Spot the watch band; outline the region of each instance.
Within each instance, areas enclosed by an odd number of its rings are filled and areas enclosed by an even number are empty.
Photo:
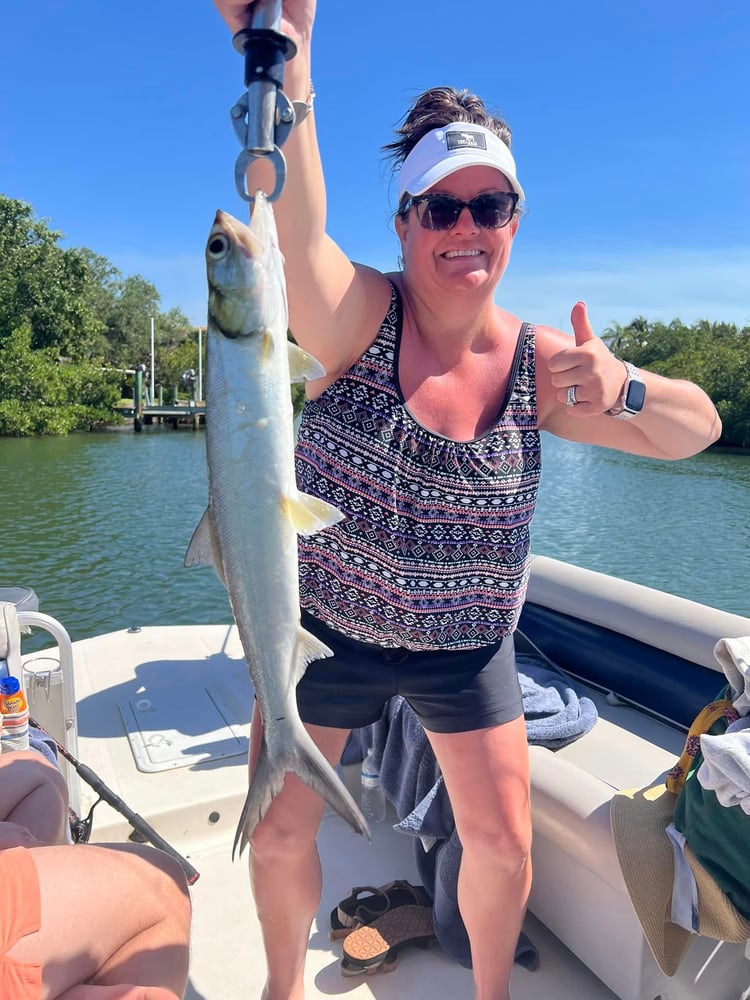
[[[295,113],[295,125],[301,124],[313,110],[314,101],[316,94],[311,80],[310,82],[309,93],[306,101],[293,101],[292,103]]]
[[[638,371],[630,362],[623,361],[627,375],[620,396],[614,406],[605,412],[608,415],[621,420],[630,419],[642,411],[645,400],[645,384]]]

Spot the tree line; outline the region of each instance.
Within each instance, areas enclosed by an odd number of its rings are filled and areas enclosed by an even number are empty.
[[[196,331],[178,307],[162,312],[157,288],[140,275],[126,277],[104,257],[86,248],[62,248],[62,234],[34,215],[32,205],[0,195],[0,436],[63,434],[77,430],[88,430],[112,421],[119,398],[133,389],[126,372],[140,363],[150,363],[150,321],[153,316],[157,383],[169,388],[180,382],[183,371],[198,367]],[[717,407],[724,426],[719,444],[750,449],[750,327],[702,320],[688,326],[676,319],[667,324],[638,317],[626,326],[615,324],[603,332],[603,338],[618,357],[666,376],[688,379],[702,386]]]
[[[86,248],[62,248],[63,233],[50,228],[46,220],[38,219],[30,204],[0,194],[0,436],[20,436],[65,433],[91,429],[115,420],[114,406],[132,393],[132,372],[139,363],[150,364],[150,323],[153,316],[157,382],[168,387],[179,383],[183,372],[198,365],[196,329],[178,307],[163,312],[156,287],[140,275],[124,276],[108,259]]]
[[[719,445],[746,449],[750,448],[750,326],[739,327],[735,324],[701,320],[689,326],[676,319],[667,324],[638,317],[625,327],[616,324],[604,331],[603,337],[614,354],[635,365],[668,377],[685,379],[699,384],[713,401],[721,418],[723,427]]]

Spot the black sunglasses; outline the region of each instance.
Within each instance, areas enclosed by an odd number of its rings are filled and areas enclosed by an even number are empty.
[[[428,194],[410,198],[403,207],[404,215],[411,206],[415,207],[418,219],[422,227],[430,230],[439,231],[449,230],[455,226],[463,209],[468,208],[476,225],[484,229],[500,229],[509,224],[515,213],[519,197],[516,192],[490,192],[481,194],[466,202],[446,194]]]

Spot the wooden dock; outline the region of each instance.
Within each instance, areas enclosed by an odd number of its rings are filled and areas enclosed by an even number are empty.
[[[134,432],[141,432],[143,425],[169,424],[176,428],[188,426],[195,430],[205,423],[205,402],[183,404],[179,403],[163,405],[149,405],[143,404],[138,409],[134,405],[116,407],[116,412],[127,418],[133,419]]]

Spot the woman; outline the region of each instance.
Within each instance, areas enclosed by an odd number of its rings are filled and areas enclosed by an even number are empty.
[[[300,542],[300,589],[304,626],[321,637],[337,655],[311,664],[297,691],[302,718],[332,764],[338,761],[350,729],[373,722],[391,694],[404,693],[425,725],[449,791],[463,852],[457,897],[471,946],[477,1000],[505,1000],[531,879],[528,753],[512,641],[527,581],[531,521],[540,469],[539,430],[570,439],[669,460],[693,455],[717,439],[721,425],[711,401],[697,386],[626,368],[593,332],[581,301],[571,311],[575,338],[555,329],[529,326],[493,303],[494,295],[508,263],[524,195],[509,148],[510,132],[475,96],[440,87],[419,97],[390,148],[399,173],[399,204],[395,224],[403,259],[403,271],[388,275],[350,261],[325,232],[325,189],[312,112],[295,128],[284,149],[289,175],[275,211],[286,265],[291,328],[298,342],[322,362],[328,375],[310,385],[296,453],[299,486],[335,503],[346,515],[340,525]],[[303,996],[303,966],[308,937],[322,888],[315,838],[324,802],[290,776],[251,840],[251,879],[269,963],[265,1000],[296,1000]],[[311,104],[310,45],[315,0],[286,0],[282,28],[297,43],[297,56],[286,65],[284,90],[289,98]],[[231,29],[244,27],[245,4],[215,0]],[[259,745],[260,721],[254,718],[251,765]]]

